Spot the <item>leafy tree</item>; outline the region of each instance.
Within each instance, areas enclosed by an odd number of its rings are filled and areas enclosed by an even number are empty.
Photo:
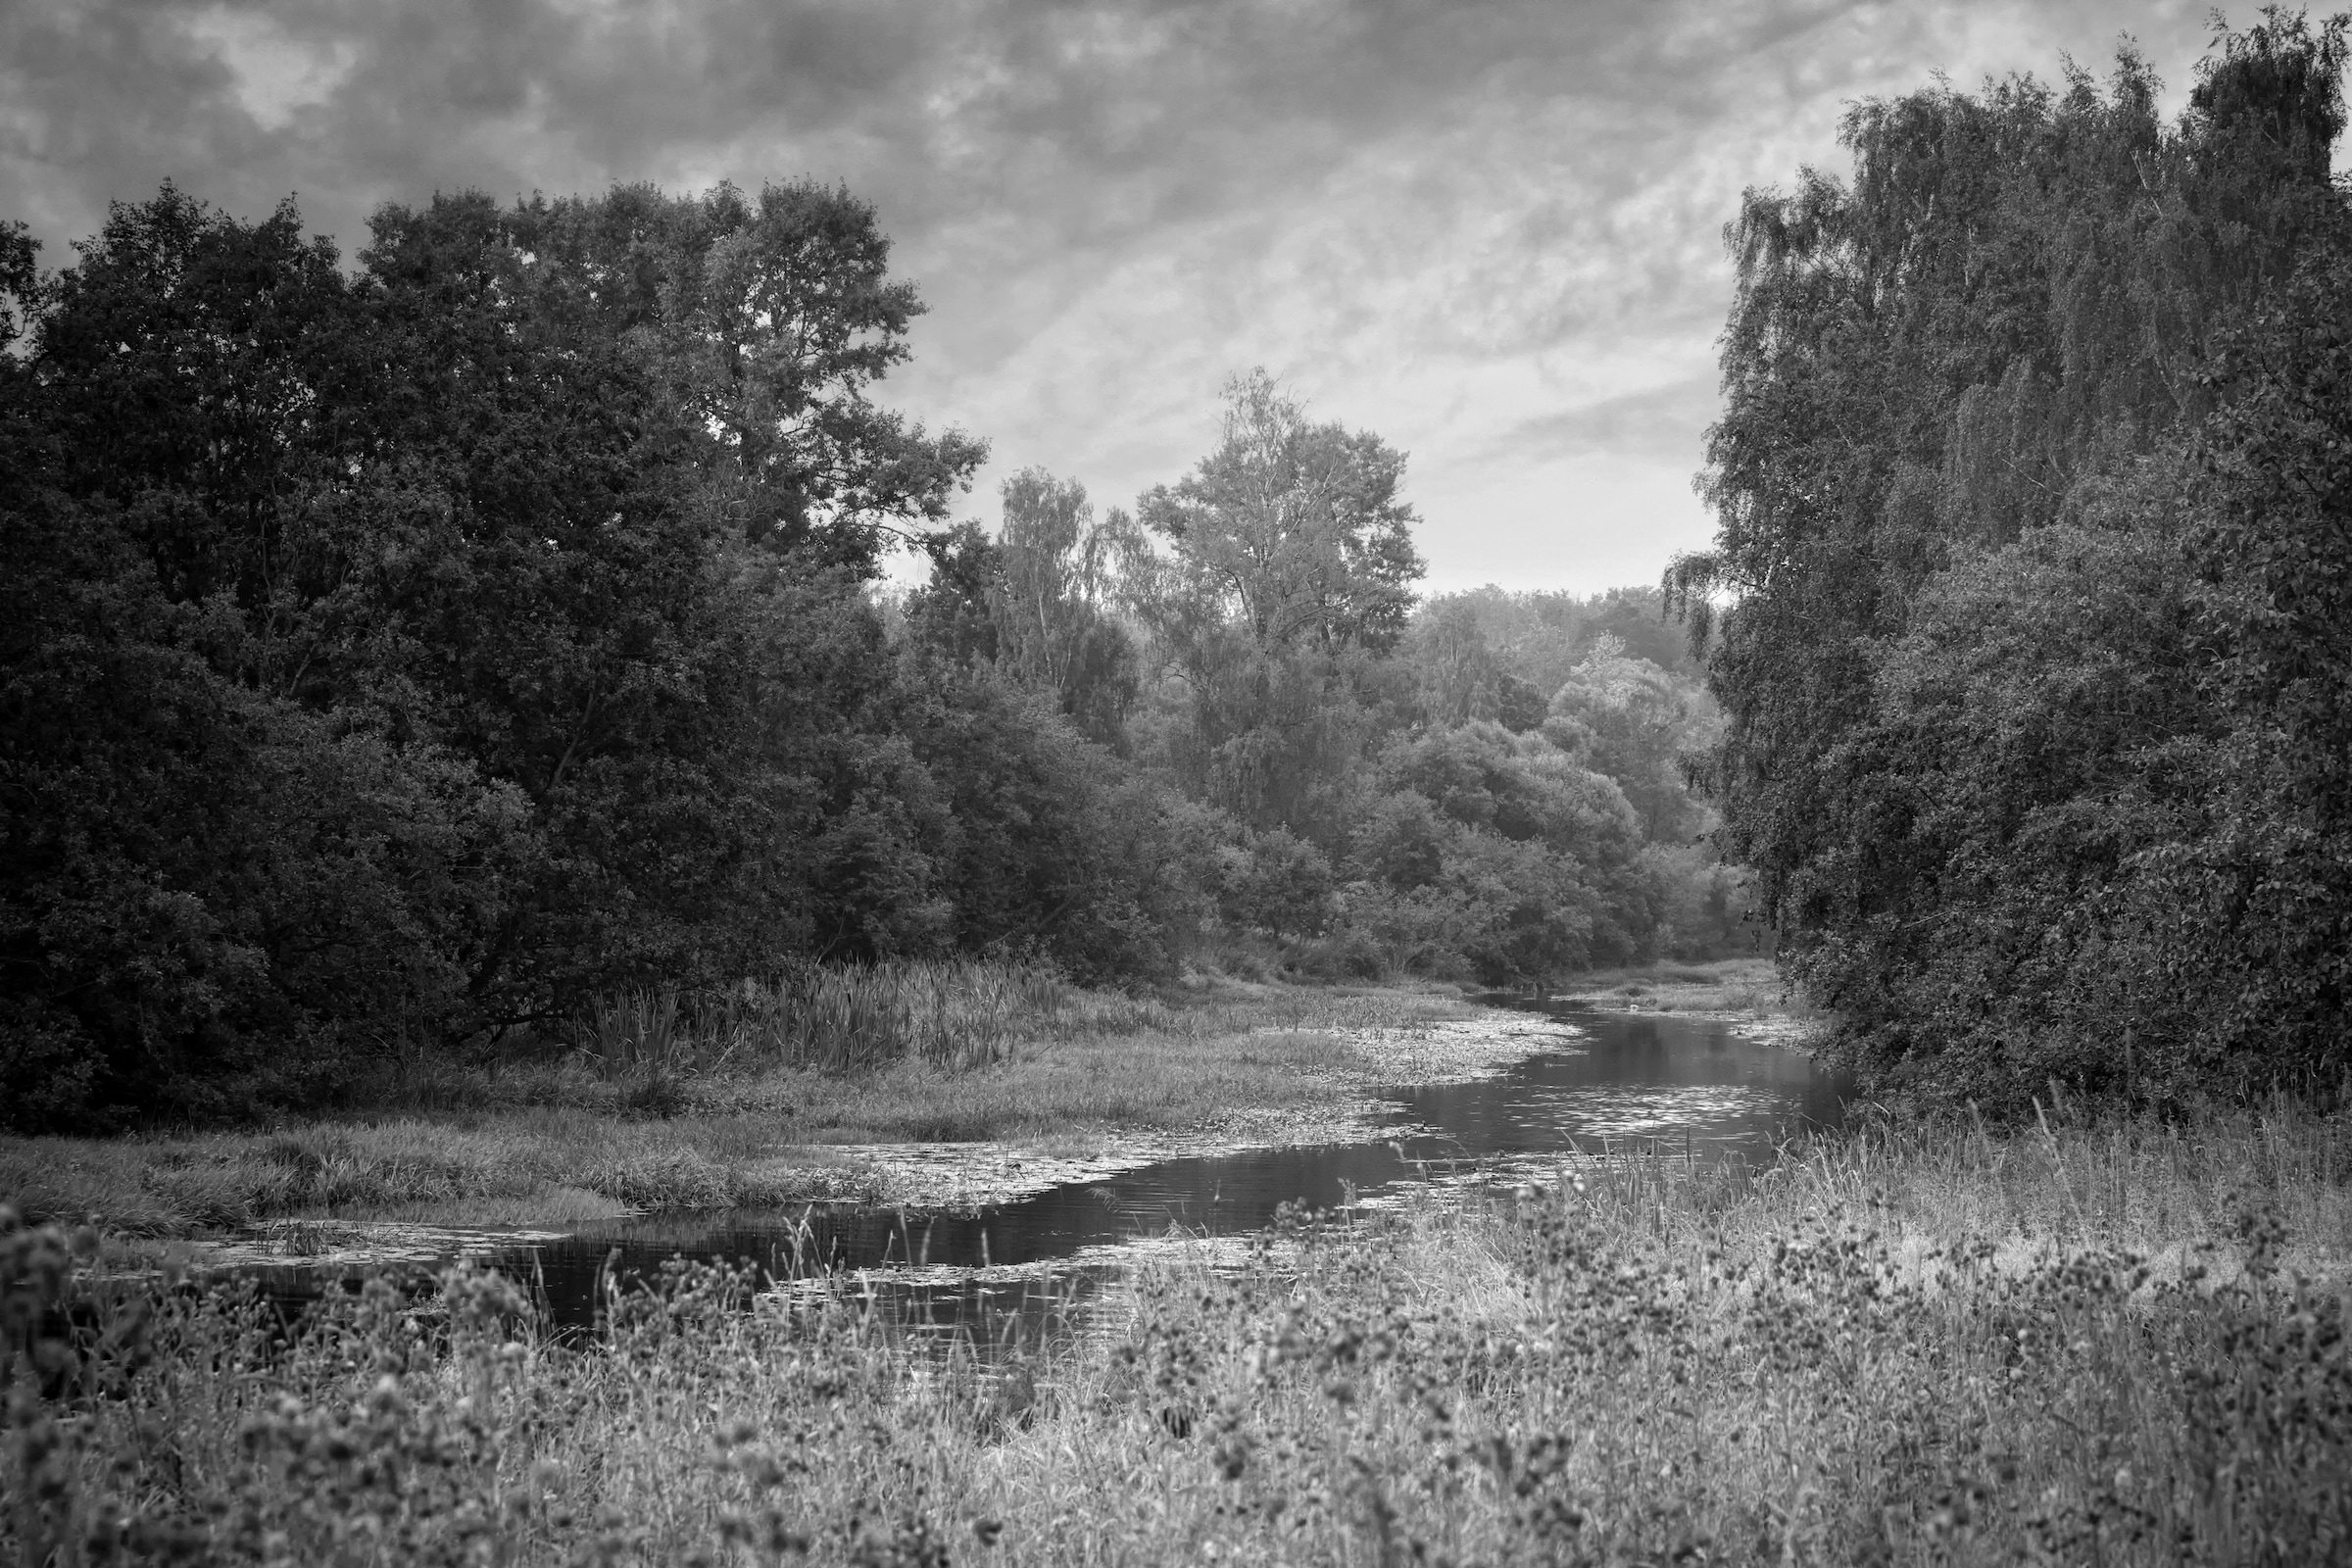
[[[1419,666],[1455,658],[1472,642],[1485,651],[1474,658],[1477,677],[1426,711],[1432,721],[1458,722],[1464,716],[1505,716],[1499,711],[1514,681],[1526,684],[1540,710],[1604,635],[1615,638],[1625,654],[1658,666],[1695,696],[1704,673],[1685,630],[1669,612],[1664,594],[1656,587],[1616,588],[1589,598],[1549,591],[1510,592],[1493,587],[1432,597],[1414,616],[1413,645],[1399,651]],[[1495,713],[1472,714],[1465,704],[1494,703]],[[1482,681],[1493,681],[1493,694],[1480,696]],[[1444,678],[1425,668],[1424,679]],[[1443,631],[1438,641],[1423,640]]]
[[[1532,729],[1542,722],[1547,710],[1544,691],[1505,667],[1504,658],[1492,646],[1477,603],[1466,596],[1450,596],[1428,604],[1414,618],[1402,653],[1419,674],[1419,709],[1429,722],[1447,726],[1478,718],[1498,720],[1516,733]]]
[[[535,841],[531,878],[467,955],[468,992],[499,1017],[528,1016],[590,985],[672,968],[710,941],[705,918],[752,823],[736,810],[724,766],[732,712],[751,695],[706,523],[693,504],[693,472],[668,435],[674,412],[639,356],[576,303],[564,280],[523,250],[493,204],[472,195],[377,214],[368,264],[368,325],[402,370],[384,403],[368,411],[383,468],[363,465],[360,489],[338,511],[364,536],[371,575],[320,653],[329,668],[350,648],[355,680],[397,683],[405,720],[438,736],[531,802]]]
[[[1002,575],[995,610],[1011,667],[1022,678],[1057,695],[1061,708],[1089,738],[1121,751],[1125,745],[1125,719],[1139,692],[1140,678],[1133,641],[1107,611],[1117,528],[1097,525],[1083,486],[1029,467],[1003,484]]]
[[[904,687],[861,588],[881,529],[932,518],[979,452],[959,435],[933,439],[864,401],[864,387],[896,359],[913,296],[886,278],[869,209],[808,187],[668,204],[644,193],[506,210],[470,193],[379,213],[357,278],[285,209],[247,225],[166,188],[154,202],[117,210],[72,270],[39,279],[20,228],[0,248],[0,281],[28,352],[0,357],[0,526],[12,564],[1,647],[0,1064],[12,1119],[56,1124],[169,1108],[207,1114],[330,1093],[355,1061],[398,1038],[452,1042],[561,1015],[591,991],[642,979],[718,978],[794,949],[850,954],[937,949],[995,928],[955,902],[990,885],[964,853],[954,747],[923,751],[922,702]]]
[[[1740,287],[1724,339],[1725,414],[1710,435],[1705,486],[1722,521],[1715,551],[1677,564],[1666,585],[1709,647],[1709,676],[1728,722],[1706,764],[1731,855],[1753,865],[1796,974],[1840,1011],[1856,1059],[1890,1078],[1977,1094],[2017,1094],[2058,1069],[2088,1085],[2211,1072],[2219,971],[2182,939],[2218,907],[2180,868],[2209,862],[2216,783],[2240,767],[2206,666],[2225,638],[2199,630],[2181,542],[2195,533],[2181,453],[2245,391],[2214,360],[2337,228],[2327,152],[2340,126],[2345,25],[2270,12],[2258,26],[2223,36],[2177,126],[2158,120],[2154,74],[2127,51],[2105,90],[2071,69],[2061,92],[2026,77],[1860,105],[1845,122],[1851,182],[1807,171],[1794,193],[1751,192],[1730,233]]]
[[[2166,1075],[2184,1088],[2213,1064],[2189,1058],[2183,1045],[2201,1032],[2199,987],[2180,988],[2162,932],[2183,909],[2139,881],[2147,858],[2198,831],[2213,761],[2214,715],[2197,695],[2197,627],[2177,544],[2181,466],[2155,461],[2086,513],[2085,523],[2048,526],[1938,575],[1915,601],[1910,631],[1889,649],[1879,672],[1880,717],[1856,751],[1850,794],[1862,818],[1904,822],[1902,842],[1855,846],[1909,890],[1904,905],[1850,921],[1822,943],[1816,972],[1838,975],[1840,1007],[1871,1026],[1869,1061],[1886,1081],[1930,1086],[1996,1105],[2058,1075],[2086,1088],[2110,1084],[2127,1066],[2118,1031],[2130,1031],[2143,1090]]]
[[[1315,426],[1261,368],[1228,383],[1221,445],[1174,487],[1157,486],[1138,504],[1141,524],[1170,542],[1185,598],[1233,621],[1262,659],[1304,644],[1331,653],[1349,646],[1385,650],[1400,635],[1423,565],[1409,539],[1414,514],[1398,497],[1405,459],[1370,432],[1349,432],[1336,423]]]
[[[1366,814],[1354,846],[1355,865],[1402,895],[1435,886],[1456,895],[1450,903],[1425,903],[1428,912],[1454,925],[1453,949],[1480,978],[1498,983],[1652,956],[1658,939],[1659,891],[1644,860],[1638,818],[1615,784],[1582,765],[1539,735],[1516,736],[1491,720],[1394,740],[1381,757],[1380,781],[1390,796]]]
[[[1404,459],[1373,434],[1309,423],[1302,409],[1259,370],[1227,385],[1223,440],[1179,485],[1156,487],[1142,498],[1126,557],[1124,592],[1191,701],[1172,744],[1173,760],[1188,787],[1261,828],[1285,824],[1312,839],[1321,836],[1309,818],[1360,756],[1377,725],[1361,704],[1368,666],[1400,636],[1422,565],[1410,543],[1411,509],[1398,498]],[[1144,547],[1152,537],[1166,545],[1164,558]]]
[[[1686,788],[1681,772],[1681,759],[1701,747],[1711,726],[1688,694],[1662,670],[1645,660],[1629,657],[1613,634],[1601,633],[1591,652],[1550,699],[1544,731],[1555,743],[1618,784],[1641,819],[1644,836],[1659,842],[1685,842],[1706,825],[1706,813]]]
[[[1090,739],[1123,754],[1127,747],[1126,720],[1140,685],[1134,643],[1107,609],[1106,530],[1095,525],[1083,489],[1033,467],[1004,482],[1003,529],[995,540],[971,521],[930,533],[923,544],[932,561],[931,579],[906,602],[913,636],[956,665],[986,663],[1007,679],[1054,696],[1059,709]]]
[[[932,653],[955,664],[996,663],[1007,651],[1004,620],[1000,612],[1004,565],[1002,551],[978,524],[969,521],[930,533],[922,543],[931,564],[928,582],[907,596],[905,609],[910,634]]]
[[[417,732],[371,660],[322,658],[369,567],[351,525],[370,488],[365,424],[348,416],[382,395],[381,357],[367,351],[365,304],[322,244],[304,244],[290,208],[250,227],[219,217],[168,187],[152,204],[117,210],[76,268],[54,279],[11,281],[30,319],[30,355],[6,370],[6,425],[15,454],[0,510],[11,563],[0,740],[10,763],[0,865],[0,950],[9,979],[1,1067],[23,1117],[69,1120],[129,1103],[217,1111],[256,1081],[300,1094],[331,1080],[345,1054],[368,1039],[438,1027],[464,1009],[465,951],[529,858],[520,800],[433,734]]]
[[[727,182],[695,197],[666,197],[648,185],[620,186],[602,197],[522,203],[501,218],[517,249],[615,336],[655,358],[676,437],[688,445],[709,488],[708,501],[747,542],[870,574],[885,535],[915,521],[944,519],[951,497],[985,458],[986,446],[954,429],[935,435],[870,400],[869,388],[907,358],[906,331],[923,308],[911,283],[888,276],[889,245],[871,206],[843,189],[804,180],[763,186],[756,199]]]
[[[2257,1054],[2279,1072],[2322,1087],[2341,1078],[2348,1061],[2347,1022],[2352,1019],[2352,232],[2338,232],[2230,347],[2221,367],[2232,397],[2201,448],[2209,484],[2184,544],[2196,580],[2195,605],[2213,657],[2205,686],[2228,721],[2207,833],[2163,860],[2161,885],[2206,916],[2182,932],[2184,949],[2212,964],[2210,1033],[2228,1051]],[[2310,147],[2343,117],[2317,120],[2307,107],[2289,145]],[[2303,90],[2289,105],[2320,97],[2294,60],[2265,63]]]
[[[1331,862],[1316,847],[1278,827],[1253,835],[1227,851],[1218,869],[1219,913],[1239,928],[1264,931],[1276,937],[1320,935],[1330,926],[1336,880]]]

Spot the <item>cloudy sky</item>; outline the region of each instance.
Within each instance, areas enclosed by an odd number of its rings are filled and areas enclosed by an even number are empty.
[[[245,217],[296,195],[310,224],[356,250],[374,205],[473,185],[503,197],[649,179],[673,190],[816,174],[872,200],[930,306],[888,400],[989,438],[996,457],[964,510],[993,521],[997,479],[1032,463],[1082,480],[1103,505],[1179,475],[1209,444],[1222,378],[1263,364],[1325,416],[1374,429],[1407,452],[1433,587],[1596,588],[1645,580],[1711,529],[1689,485],[1716,401],[1712,343],[1730,295],[1718,233],[1745,185],[1785,182],[1806,162],[1839,167],[1836,122],[1850,100],[2018,69],[2052,76],[2068,55],[2102,75],[2127,31],[2165,76],[2176,108],[2208,42],[2207,0],[1933,4],[1792,0],[306,0],[188,5],[160,0],[0,0],[0,216],[28,221],[55,267],[115,199],[141,199],[164,178]]]

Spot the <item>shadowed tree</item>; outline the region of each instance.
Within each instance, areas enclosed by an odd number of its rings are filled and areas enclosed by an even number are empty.
[[[911,283],[888,275],[889,245],[872,207],[841,187],[804,180],[763,186],[756,198],[725,182],[700,196],[666,197],[649,186],[619,186],[603,197],[523,203],[505,216],[519,249],[562,277],[561,287],[654,358],[677,417],[675,429],[693,449],[714,505],[731,527],[754,544],[870,574],[885,534],[944,518],[951,499],[986,457],[985,444],[953,429],[937,434],[871,401],[869,389],[907,358],[906,331],[923,307]]]
[[[1750,192],[1727,236],[1740,276],[1723,343],[1725,413],[1709,434],[1704,488],[1721,521],[1714,551],[1676,564],[1665,585],[1711,644],[1708,675],[1728,722],[1703,770],[1725,813],[1724,848],[1754,868],[1795,972],[1841,1013],[1847,1046],[1886,1079],[2018,1094],[2057,1070],[2090,1084],[2125,1077],[2113,1033],[2185,1062],[2214,1040],[2187,977],[2206,961],[2180,935],[2206,917],[2139,899],[2164,846],[2201,837],[2225,716],[2207,694],[2180,542],[2195,492],[2181,456],[2240,390],[2215,357],[2309,259],[2342,244],[2328,151],[2341,127],[2345,25],[2270,11],[2257,26],[2222,35],[2178,124],[2161,122],[2154,74],[2127,50],[2104,88],[2071,68],[2061,89],[2016,76],[1970,95],[1943,88],[1857,106],[1843,123],[1851,179],[1805,171],[1794,193]]]

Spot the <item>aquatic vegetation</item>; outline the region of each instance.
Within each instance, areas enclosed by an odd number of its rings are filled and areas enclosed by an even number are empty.
[[[277,1217],[385,1218],[439,1223],[532,1224],[620,1210],[755,1206],[873,1194],[874,1186],[823,1146],[1099,1136],[1117,1130],[1184,1131],[1243,1110],[1273,1113],[1350,1104],[1365,1058],[1351,1039],[1389,1040],[1474,1011],[1449,992],[1237,987],[1178,1000],[1084,990],[1012,965],[915,964],[832,973],[802,1013],[786,989],[749,990],[698,1008],[648,993],[614,1003],[569,1058],[533,1065],[412,1066],[345,1115],[273,1129],[127,1139],[0,1138],[0,1199],[33,1219],[97,1222],[113,1234],[172,1237],[235,1229]],[[888,1048],[825,1029],[859,1017],[899,1032]]]
[[[169,1237],[240,1230],[275,1217],[401,1218],[499,1224],[561,1217],[605,1217],[634,1208],[742,1206],[858,1195],[841,1167],[816,1155],[786,1159],[773,1154],[773,1128],[747,1118],[712,1117],[690,1122],[631,1121],[561,1107],[527,1108],[454,1121],[396,1115],[379,1120],[303,1124],[270,1133],[202,1135],[149,1140],[0,1139],[0,1195],[30,1217],[94,1222],[114,1236]]]
[[[2352,1343],[2344,1336],[2352,1248],[2352,1159],[2341,1121],[2284,1112],[2189,1124],[1874,1131],[1756,1169],[1623,1156],[1581,1164],[1479,1207],[1329,1218],[1293,1215],[1244,1256],[1151,1262],[1045,1342],[911,1336],[848,1284],[770,1295],[747,1272],[678,1265],[647,1289],[609,1287],[597,1335],[571,1343],[534,1329],[525,1294],[497,1276],[460,1269],[413,1296],[380,1279],[286,1327],[241,1293],[74,1283],[73,1237],[13,1226],[0,1245],[9,1512],[0,1544],[29,1561],[476,1562],[1081,1561],[1481,1562],[2322,1562],[2352,1545]]]

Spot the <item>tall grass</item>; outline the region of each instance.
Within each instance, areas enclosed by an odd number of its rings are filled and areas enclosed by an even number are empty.
[[[838,966],[800,965],[705,995],[640,990],[605,999],[594,1006],[576,1035],[579,1052],[612,1077],[658,1076],[691,1070],[784,1068],[835,1072],[868,1071],[907,1058],[947,1070],[966,1070],[1004,1060],[1018,1042],[1050,1032],[1070,1004],[1071,991],[1054,971],[1044,965],[956,957]]]
[[[556,1108],[512,1112],[469,1127],[404,1116],[364,1123],[318,1123],[263,1134],[142,1140],[24,1140],[0,1143],[0,1199],[40,1219],[94,1220],[117,1236],[169,1237],[240,1230],[280,1217],[372,1219],[394,1216],[447,1223],[539,1223],[609,1217],[634,1209],[755,1206],[874,1195],[873,1178],[808,1153],[777,1156],[772,1120],[758,1116],[619,1122],[595,1112]]]
[[[977,985],[939,965],[922,980],[852,994],[906,999],[866,1034],[893,1055],[865,1070],[818,1070],[859,1056],[839,1044],[850,1005],[803,1006],[768,983],[722,998],[617,997],[579,1027],[578,1048],[558,1061],[407,1057],[342,1116],[290,1127],[111,1139],[0,1139],[0,1199],[43,1219],[90,1220],[126,1235],[179,1237],[280,1218],[403,1219],[435,1224],[556,1224],[632,1209],[758,1204],[871,1194],[886,1178],[858,1155],[832,1155],[822,1146],[1069,1138],[1080,1144],[1199,1129],[1244,1112],[1262,1118],[1325,1116],[1351,1102],[1348,1073],[1363,1062],[1349,1036],[1412,1030],[1468,1010],[1443,994],[1351,995],[1340,990],[1142,997],[1066,986],[1049,974],[983,973]]]
[[[1089,1333],[987,1355],[910,1343],[854,1287],[763,1298],[744,1275],[680,1268],[648,1292],[612,1294],[597,1344],[566,1347],[531,1333],[521,1292],[464,1270],[415,1301],[384,1284],[323,1305],[287,1344],[234,1295],[76,1287],[59,1232],[0,1235],[0,1354],[9,1358],[5,1548],[31,1562],[135,1558],[304,1562],[938,1562],[2306,1564],[2352,1556],[2352,1313],[2345,1124],[2277,1107],[2186,1125],[1885,1128],[1753,1170],[1613,1151],[1482,1207],[1289,1224],[1235,1266],[1182,1259],[1139,1269],[1096,1308]]]
[[[610,1079],[713,1071],[808,1070],[858,1074],[907,1060],[954,1073],[1006,1061],[1023,1045],[1109,1035],[1165,1034],[1196,1041],[1264,1027],[1350,1030],[1380,1035],[1425,1024],[1434,999],[1417,993],[1260,987],[1229,1000],[1182,1002],[1080,990],[1044,965],[960,957],[833,966],[805,964],[706,994],[640,989],[600,1000],[575,1031],[576,1054]]]

